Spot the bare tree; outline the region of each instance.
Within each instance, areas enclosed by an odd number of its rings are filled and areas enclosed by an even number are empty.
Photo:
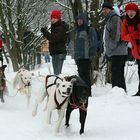
[[[4,36],[5,36],[4,43],[6,44],[6,48],[9,54],[13,67],[14,71],[16,71],[20,68],[19,67],[27,65],[27,64],[24,63],[23,58],[23,52],[24,48],[29,47],[29,45],[33,44],[37,45],[37,44],[38,39],[36,35],[35,37],[28,46],[25,46],[23,38],[23,35],[25,31],[26,27],[30,26],[33,30],[31,31],[35,34],[39,31],[40,27],[47,23],[47,14],[48,14],[45,6],[46,6],[51,2],[42,0],[35,1],[33,0],[27,1],[29,0],[1,0],[0,3],[0,21]],[[41,13],[45,13],[45,15],[43,14]],[[46,18],[42,18],[45,17],[46,15]]]

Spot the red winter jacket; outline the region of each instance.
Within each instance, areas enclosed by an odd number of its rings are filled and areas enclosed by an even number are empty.
[[[3,43],[2,44],[2,39],[0,39],[0,49],[2,49]]]
[[[121,36],[122,40],[127,42],[131,42],[132,46],[131,50],[132,54],[135,59],[139,59],[140,61],[140,23],[138,23],[137,28],[137,30],[134,29],[136,28],[132,25],[128,25],[127,22],[127,21],[128,20],[124,19],[122,25],[121,32]],[[139,41],[139,43],[135,43],[137,42]]]

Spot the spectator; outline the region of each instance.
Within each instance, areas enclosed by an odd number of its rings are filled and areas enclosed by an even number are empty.
[[[50,62],[50,58],[49,49],[49,43],[47,39],[43,39],[41,42],[41,52],[45,57],[45,63],[46,63]]]
[[[67,53],[66,48],[67,35],[66,33],[68,29],[69,26],[63,21],[61,21],[61,14],[60,10],[54,10],[53,12],[52,10],[51,17],[51,33],[46,29],[48,28],[41,28],[41,32],[43,33],[44,37],[46,37],[49,41],[49,46],[50,54],[52,57],[52,61],[54,73],[55,74],[57,75],[61,73],[64,60],[65,60],[66,54]]]
[[[2,50],[3,44],[2,39],[0,34],[0,53]]]
[[[136,60],[138,65],[138,69],[139,81],[138,92],[133,96],[140,96],[140,14],[138,6],[134,3],[131,2],[127,4],[125,8],[126,16],[124,20],[123,19],[122,28],[122,40],[126,41],[131,49],[132,54],[133,56]]]
[[[104,17],[105,15],[106,24],[104,30],[104,37],[103,41],[104,41],[105,54],[109,59],[111,63],[111,72],[112,78],[111,76],[112,87],[116,87],[115,86],[122,88],[126,91],[126,86],[124,76],[124,71],[125,63],[127,56],[127,47],[126,43],[121,41],[120,39],[121,33],[121,25],[122,21],[121,19],[116,13],[113,9],[113,5],[111,3],[105,2],[104,2],[102,6],[102,13]]]
[[[85,13],[80,13],[76,19],[76,26],[77,26],[75,30],[76,30],[75,46],[74,53],[74,58],[78,69],[78,73],[81,78],[86,82],[89,87],[90,95],[88,96],[92,96],[91,93],[91,83],[90,79],[91,63],[95,57],[96,56],[97,48],[98,43],[97,38],[96,30],[92,27],[88,27],[87,15]]]

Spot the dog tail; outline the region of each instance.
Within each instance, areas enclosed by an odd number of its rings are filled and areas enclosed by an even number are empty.
[[[17,73],[14,78],[13,83],[13,87],[14,89],[17,85],[19,80],[18,75],[18,73]]]

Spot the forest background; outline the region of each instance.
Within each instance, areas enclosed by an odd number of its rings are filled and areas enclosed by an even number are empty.
[[[104,19],[101,14],[101,6],[104,1],[107,1],[112,3],[120,8],[120,7],[123,9],[126,3],[127,3],[131,0],[29,0],[0,0],[0,31],[2,35],[4,44],[4,55],[7,61],[8,64],[10,59],[13,67],[13,71],[17,71],[19,68],[24,67],[30,69],[34,69],[35,65],[41,63],[40,44],[42,37],[40,30],[40,28],[46,26],[49,30],[50,24],[50,14],[52,10],[57,9],[61,9],[62,13],[63,20],[70,24],[74,21],[75,17],[81,12],[87,12],[88,14],[91,25],[95,27],[102,35],[104,23]],[[31,34],[29,40],[25,45],[24,41],[24,33],[29,30],[30,30],[32,35]],[[140,4],[139,0],[132,0],[138,4]]]

